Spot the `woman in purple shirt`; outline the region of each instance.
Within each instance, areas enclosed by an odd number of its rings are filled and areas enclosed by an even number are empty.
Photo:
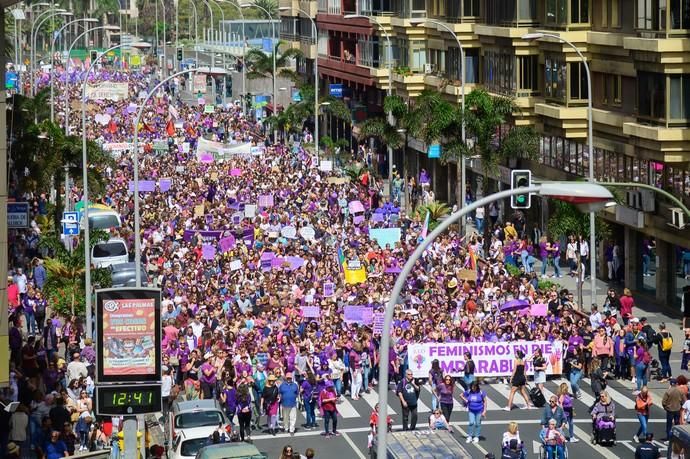
[[[455,386],[450,375],[445,375],[442,382],[436,385],[436,391],[442,412],[447,421],[450,422],[450,418],[453,410],[453,394]]]

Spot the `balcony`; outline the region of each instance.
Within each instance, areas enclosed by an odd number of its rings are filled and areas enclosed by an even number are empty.
[[[356,0],[318,0],[318,5],[317,9],[318,13],[338,16],[358,13]]]
[[[357,59],[353,54],[348,60],[344,56],[332,55],[325,56],[323,54],[318,56],[319,70],[322,74],[352,82],[369,86],[373,86],[375,82],[368,67],[361,66],[357,64]]]

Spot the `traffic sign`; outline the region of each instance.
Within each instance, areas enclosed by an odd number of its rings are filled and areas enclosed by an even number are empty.
[[[63,212],[62,225],[62,234],[66,236],[74,236],[79,235],[80,231],[79,224],[79,212],[73,211],[67,212]]]
[[[7,204],[7,228],[27,228],[30,226],[29,205],[27,202],[11,202]]]

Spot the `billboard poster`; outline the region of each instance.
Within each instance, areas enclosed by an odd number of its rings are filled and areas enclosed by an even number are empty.
[[[160,381],[161,375],[160,361],[161,333],[160,309],[161,295],[160,290],[147,288],[130,288],[126,289],[105,289],[96,291],[98,339],[97,383]]]

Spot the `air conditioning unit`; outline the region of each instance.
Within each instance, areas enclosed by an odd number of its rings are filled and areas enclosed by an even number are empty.
[[[655,212],[656,206],[655,196],[653,190],[641,190],[638,192],[640,195],[640,207],[642,211],[647,212]]]
[[[686,216],[684,212],[681,208],[670,208],[671,214],[671,222],[668,224],[671,226],[678,229],[684,229],[685,225],[685,220]]]
[[[434,71],[434,64],[428,63],[424,64],[425,74],[432,74]]]
[[[627,206],[636,209],[640,209],[641,207],[641,195],[639,191],[626,191],[626,202]]]

